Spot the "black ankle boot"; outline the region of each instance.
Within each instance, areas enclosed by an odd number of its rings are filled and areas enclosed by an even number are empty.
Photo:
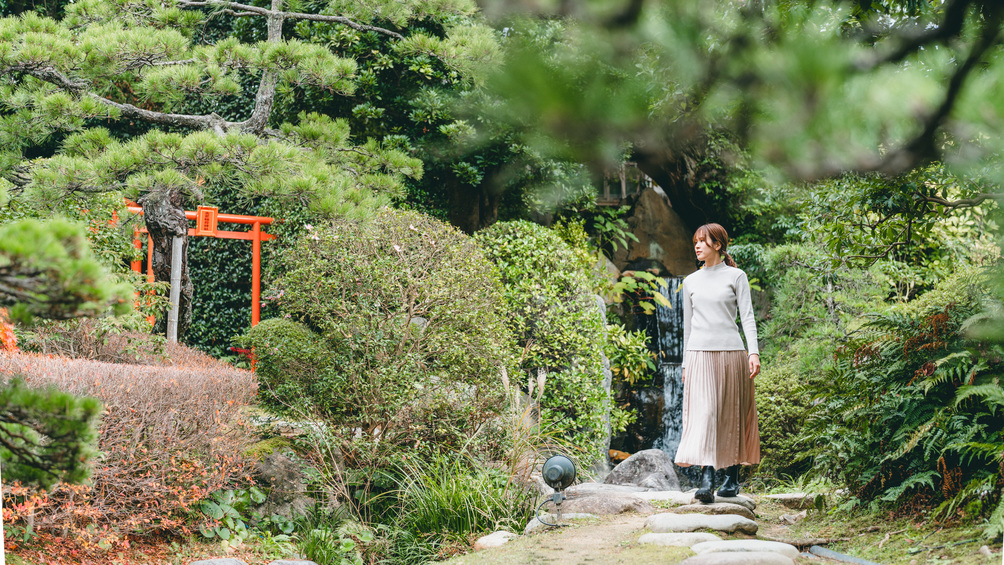
[[[734,497],[739,493],[740,487],[738,478],[739,474],[739,465],[734,465],[727,468],[725,479],[717,492],[718,497]]]
[[[705,504],[709,504],[714,502],[713,483],[714,483],[715,469],[710,466],[703,466],[702,471],[702,476],[701,485],[694,495],[696,499]]]

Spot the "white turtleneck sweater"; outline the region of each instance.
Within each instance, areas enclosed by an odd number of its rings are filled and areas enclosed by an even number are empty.
[[[724,351],[747,350],[749,355],[759,354],[756,327],[749,284],[746,274],[740,269],[727,266],[724,262],[713,266],[704,268],[686,277],[680,290],[684,307],[684,351]],[[737,311],[740,316],[748,346],[744,347],[736,322]]]

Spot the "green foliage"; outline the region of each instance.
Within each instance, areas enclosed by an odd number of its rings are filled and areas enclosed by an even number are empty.
[[[60,219],[45,221],[27,219],[0,226],[0,275],[4,280],[3,288],[0,292],[0,305],[13,306],[12,314],[21,317],[36,316],[50,318],[62,318],[103,313],[110,307],[114,313],[122,314],[130,309],[131,288],[112,277],[92,252],[82,229],[79,225]]]
[[[500,371],[510,363],[514,348],[502,314],[503,302],[496,272],[465,235],[438,221],[414,212],[400,212],[387,209],[368,223],[339,222],[329,229],[312,229],[281,257],[271,294],[282,317],[265,321],[249,331],[242,343],[256,350],[261,402],[283,413],[321,418],[344,443],[344,454],[353,466],[383,465],[400,450],[435,450],[477,442],[478,431],[504,408]]]
[[[631,271],[622,275],[618,281],[612,286],[611,292],[614,303],[620,303],[628,299],[632,306],[640,308],[644,314],[653,314],[658,306],[671,307],[671,303],[661,291],[665,286],[665,280],[645,271]]]
[[[603,388],[603,373],[600,354],[604,347],[604,313],[590,289],[589,282],[575,253],[553,232],[538,225],[523,221],[499,223],[477,234],[475,238],[487,257],[496,264],[503,283],[503,299],[509,313],[506,322],[523,351],[520,367],[530,381],[545,374],[540,409],[542,426],[566,434],[571,442],[584,451],[579,462],[586,467],[601,456],[598,445],[607,432],[603,420],[610,402],[609,393]]]
[[[525,525],[532,515],[536,499],[536,492],[527,488],[506,471],[482,465],[461,454],[446,454],[435,457],[431,462],[407,466],[401,469],[403,477],[398,497],[401,508],[397,526],[407,531],[434,553],[435,549],[449,541],[468,540],[472,534],[486,534],[498,530],[517,531]]]
[[[81,483],[90,475],[90,464],[97,452],[94,445],[97,439],[97,427],[102,408],[97,399],[76,397],[53,387],[39,390],[28,388],[19,377],[5,381],[0,388],[0,454],[4,467],[4,478],[6,482],[18,481],[46,488],[57,482]]]
[[[743,244],[730,247],[730,252],[751,278],[760,279],[763,292],[769,300],[769,309],[759,313],[762,317],[758,326],[764,370],[756,381],[762,460],[759,473],[774,480],[789,476],[797,476],[811,466],[812,439],[805,437],[804,427],[813,405],[814,387],[826,378],[825,371],[832,363],[833,350],[840,346],[845,334],[857,328],[859,316],[865,312],[882,307],[885,290],[880,272],[833,267],[823,249],[811,244],[791,244],[768,247],[755,244]]]
[[[303,558],[319,563],[335,565],[360,565],[364,564],[362,548],[375,540],[375,535],[372,529],[355,522],[345,521],[336,526],[330,521],[314,519],[306,522],[306,527],[298,546]]]
[[[988,272],[970,269],[945,280],[928,299],[875,316],[836,355],[836,362],[817,389],[823,403],[810,420],[809,433],[823,447],[815,452],[817,470],[848,485],[861,500],[894,501],[918,489],[939,490],[954,509],[976,492],[965,485],[984,484],[999,473],[1004,449],[1004,397],[999,384],[1002,375],[1004,352],[998,344],[969,340],[962,330],[966,320],[979,313],[990,296],[987,286]]]
[[[247,539],[251,534],[248,523],[251,518],[250,513],[253,505],[264,503],[266,497],[265,493],[255,487],[248,490],[240,489],[236,490],[230,489],[213,492],[210,496],[200,502],[200,509],[207,520],[200,528],[200,532],[207,539],[218,539],[229,544],[237,545]]]
[[[761,442],[761,461],[758,474],[779,477],[801,475],[812,462],[803,461],[811,454],[807,451],[810,443],[803,435],[804,425],[812,406],[812,395],[801,379],[800,364],[805,362],[804,358],[796,357],[793,350],[790,360],[777,359],[764,365],[764,369],[756,379],[756,401]]]
[[[999,255],[992,234],[997,226],[989,216],[994,202],[988,199],[978,205],[946,206],[948,202],[972,199],[987,190],[985,178],[964,178],[951,173],[944,164],[936,163],[896,177],[850,174],[810,186],[794,198],[801,211],[797,227],[800,234],[818,240],[835,265],[876,265],[889,275],[894,299],[905,300],[918,294],[949,274],[958,263],[981,264]]]
[[[656,368],[654,362],[655,354],[651,352],[648,345],[650,338],[643,330],[628,332],[623,325],[615,324],[607,324],[607,341],[604,351],[610,363],[610,369],[615,379],[620,379],[629,385],[634,386],[650,376]]]

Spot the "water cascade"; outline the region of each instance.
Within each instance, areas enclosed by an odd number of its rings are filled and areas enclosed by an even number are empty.
[[[683,348],[683,313],[682,296],[678,291],[683,281],[682,277],[666,278],[661,292],[671,303],[672,307],[658,306],[653,314],[634,314],[629,322],[629,328],[645,331],[650,337],[650,348],[656,355],[656,369],[651,381],[640,387],[634,387],[624,395],[630,407],[638,413],[638,421],[630,426],[626,432],[614,438],[611,447],[632,453],[644,449],[657,448],[674,457],[682,434],[682,412],[683,390],[682,372]],[[699,480],[696,470],[677,467],[677,473],[682,485]]]

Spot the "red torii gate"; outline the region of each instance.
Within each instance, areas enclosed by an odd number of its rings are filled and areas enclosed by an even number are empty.
[[[196,228],[189,228],[188,233],[189,237],[196,236],[214,237],[224,239],[250,240],[252,244],[252,270],[251,325],[256,326],[260,319],[260,289],[261,243],[275,238],[275,236],[262,231],[262,226],[272,224],[273,218],[218,213],[218,207],[199,206],[197,211],[185,211],[186,219],[196,221]],[[218,222],[248,225],[252,226],[251,231],[243,232],[217,230]],[[147,263],[147,275],[150,282],[154,280],[152,265],[152,239],[148,234]],[[149,233],[145,227],[135,227],[134,232],[134,245],[136,249],[142,249],[141,233]],[[127,209],[133,213],[142,214],[142,207],[133,202],[127,201]],[[141,272],[142,260],[131,261],[131,269],[137,273]]]

